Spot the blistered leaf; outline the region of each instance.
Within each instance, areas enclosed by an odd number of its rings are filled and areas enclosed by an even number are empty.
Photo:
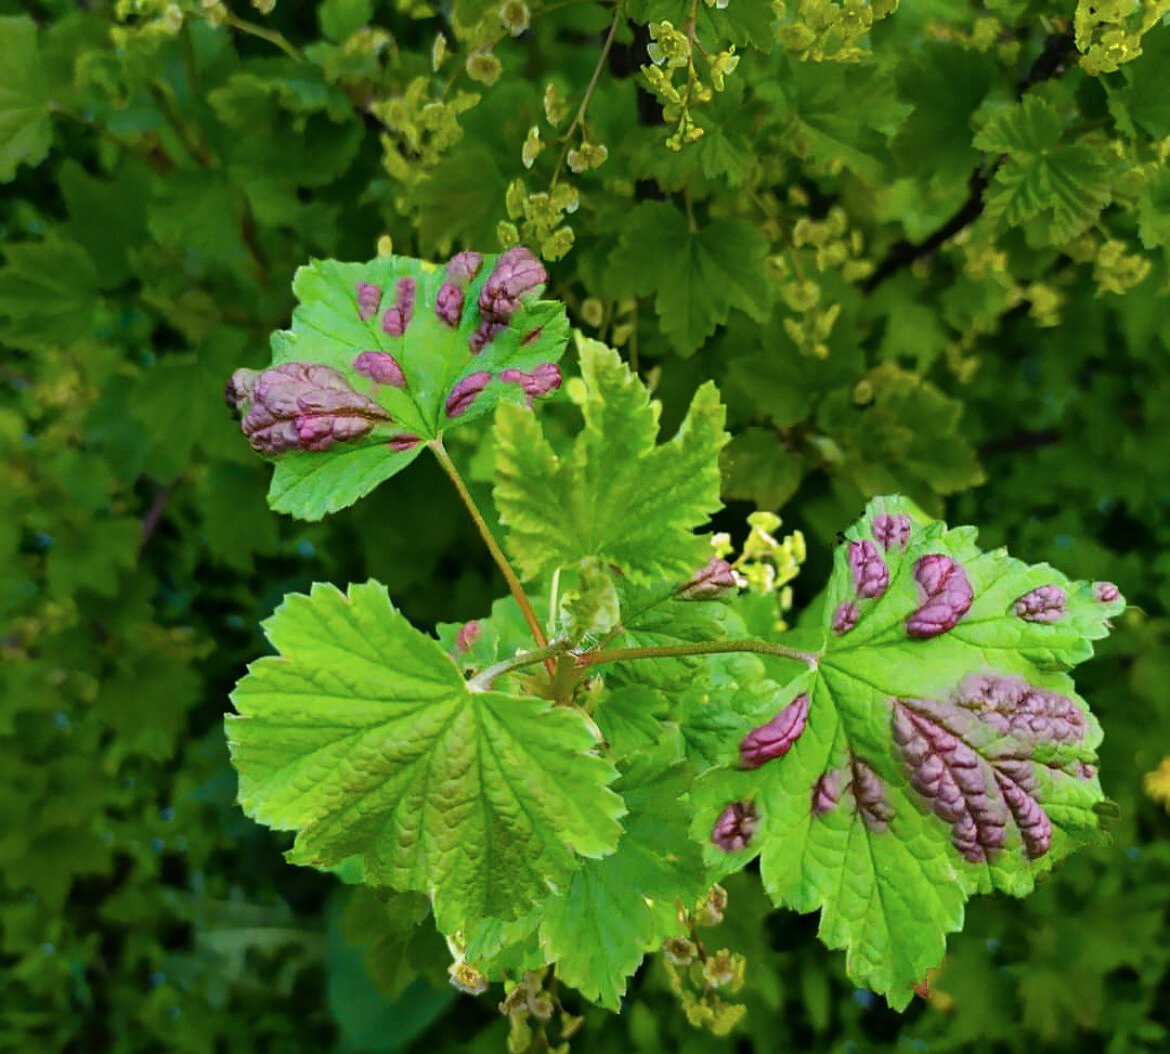
[[[692,533],[720,507],[718,453],[727,438],[723,430],[725,413],[713,384],[700,387],[677,434],[666,443],[657,444],[660,406],[614,351],[595,341],[580,340],[581,367],[587,395],[582,406],[585,424],[568,456],[558,459],[534,415],[520,406],[502,407],[496,423],[497,452],[495,498],[502,523],[509,529],[508,545],[524,575],[531,578],[593,556],[618,567],[623,574],[639,580],[654,575],[687,577],[705,561],[705,544]]]
[[[998,890],[1019,896],[1031,891],[1036,876],[1080,846],[1101,841],[1099,807],[1103,800],[1095,769],[1101,730],[1065,670],[1087,658],[1125,603],[1112,583],[1073,582],[1046,565],[1028,567],[1002,551],[980,552],[972,527],[949,530],[900,498],[876,498],[839,550],[825,605],[824,650],[817,665],[790,682],[778,696],[762,694],[714,749],[709,728],[686,732],[728,767],[710,772],[694,795],[702,803],[694,831],[708,836],[708,860],[730,869],[759,853],[763,880],[775,902],[804,912],[821,908],[820,935],[830,947],[845,949],[850,976],[884,994],[895,1007],[905,1006],[924,974],[942,958],[946,934],[962,926],[964,900],[971,894]]]
[[[293,315],[292,329],[272,335],[274,367],[257,375],[239,370],[228,399],[242,413],[244,430],[258,450],[278,458],[269,498],[272,508],[310,521],[349,505],[411,462],[426,441],[488,413],[503,400],[527,403],[559,385],[558,360],[566,340],[567,322],[561,304],[537,299],[546,277],[542,266],[524,249],[515,249],[498,257],[461,252],[445,268],[401,257],[383,257],[364,265],[320,260],[298,270],[293,287],[300,303]]]
[[[226,719],[233,761],[240,774],[239,800],[249,816],[276,829],[298,832],[289,860],[326,869],[360,856],[368,882],[430,894],[440,928],[451,933],[479,915],[514,919],[549,894],[564,890],[583,857],[601,857],[612,850],[620,834],[621,799],[607,786],[617,773],[597,755],[598,730],[579,712],[534,698],[469,690],[449,656],[393,609],[384,587],[374,582],[351,586],[347,596],[330,585],[316,584],[309,595],[290,594],[264,628],[278,655],[255,661],[232,695],[238,713]]]

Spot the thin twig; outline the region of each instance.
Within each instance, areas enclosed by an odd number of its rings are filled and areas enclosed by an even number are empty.
[[[954,214],[920,244],[901,241],[892,246],[875,270],[861,286],[864,292],[871,293],[884,281],[898,271],[933,253],[953,237],[978,219],[985,207],[984,194],[1001,161],[997,160],[987,168],[982,162],[970,176],[968,197]],[[1062,32],[1048,36],[1040,54],[1017,84],[1017,98],[1021,98],[1034,85],[1059,76],[1064,70],[1063,62],[1076,45],[1072,33]]]
[[[550,189],[555,185],[561,172],[571,145],[573,134],[583,121],[593,94],[615,38],[622,16],[622,6],[620,1],[615,9],[615,15],[587,88],[572,122],[564,137],[564,143],[550,182]]]
[[[623,648],[582,653],[577,656],[578,663],[584,666],[592,666],[616,662],[649,659],[749,652],[786,658],[805,663],[811,668],[816,668],[820,659],[820,655],[761,640],[730,640],[726,641],[702,641],[676,645]]]

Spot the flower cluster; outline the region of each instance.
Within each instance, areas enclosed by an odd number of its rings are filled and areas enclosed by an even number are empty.
[[[733,45],[716,53],[704,48],[697,38],[695,20],[693,14],[681,31],[668,21],[653,22],[649,27],[652,40],[647,49],[652,64],[642,67],[642,72],[650,88],[663,103],[663,116],[666,123],[675,128],[665,142],[670,149],[678,151],[685,145],[698,141],[705,133],[693,116],[694,108],[710,101],[713,91],[724,91],[726,77],[734,72],[740,60]],[[707,66],[708,84],[701,79],[695,60],[696,51],[703,56]]]

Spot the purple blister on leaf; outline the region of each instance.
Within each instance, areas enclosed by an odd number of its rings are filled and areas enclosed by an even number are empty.
[[[878,833],[886,830],[894,815],[894,811],[886,799],[884,785],[879,775],[869,764],[857,757],[853,757],[851,763],[852,774],[850,785],[858,812],[869,830]]]
[[[360,437],[391,417],[374,401],[353,389],[339,372],[322,364],[292,362],[278,365],[262,372],[255,379],[252,404],[240,426],[254,449],[262,453],[277,454],[292,450],[325,451],[335,443]]]
[[[385,311],[382,318],[382,331],[388,335],[396,337],[402,337],[412,318],[416,291],[415,280],[409,276],[398,279],[396,287],[396,300]]]
[[[1120,596],[1120,592],[1118,588],[1114,583],[1107,581],[1098,581],[1093,583],[1093,595],[1099,602],[1106,603],[1111,603],[1117,600]]]
[[[909,516],[904,514],[891,514],[883,513],[875,516],[872,523],[872,532],[875,538],[885,550],[890,552],[895,546],[905,551],[910,538],[912,522]]]
[[[973,591],[964,569],[949,556],[942,554],[929,554],[918,559],[914,571],[914,576],[920,587],[921,605],[906,621],[906,631],[912,638],[929,638],[951,630],[969,609],[973,600]]]
[[[925,798],[932,810],[952,828],[952,843],[968,861],[976,863],[986,860],[990,852],[1003,847],[1008,814],[1003,802],[992,795],[984,764],[973,748],[931,718],[900,701],[895,703],[893,713],[893,731],[894,739],[910,772],[910,784]]]
[[[750,844],[758,825],[758,819],[754,804],[750,801],[728,803],[718,817],[711,834],[711,841],[722,850],[729,852],[742,850]]]
[[[858,605],[855,601],[845,601],[838,605],[834,613],[832,624],[832,631],[834,635],[841,636],[851,631],[855,626],[859,618],[860,611]]]
[[[740,743],[741,769],[755,769],[769,761],[781,758],[790,750],[804,730],[809,712],[809,698],[803,692],[766,723],[750,731]]]
[[[839,802],[844,780],[843,772],[839,769],[831,769],[822,774],[814,784],[811,793],[811,807],[813,815],[822,815],[833,810]]]
[[[398,435],[390,437],[387,441],[387,445],[395,452],[401,452],[412,449],[421,441],[417,435],[406,433]]]
[[[505,324],[484,319],[480,322],[476,330],[470,335],[468,343],[471,354],[479,354],[494,338],[496,334],[507,328]]]
[[[533,254],[524,246],[517,246],[508,250],[499,257],[491,273],[482,286],[479,297],[479,307],[483,319],[506,324],[518,308],[523,297],[533,292],[547,281],[547,272]]]
[[[446,401],[446,410],[448,417],[454,418],[464,413],[486,387],[491,379],[491,374],[487,372],[477,372],[466,377],[456,383]]]
[[[1059,693],[1031,685],[1020,677],[995,674],[975,674],[964,679],[953,694],[952,702],[974,714],[983,722],[1000,734],[1013,736],[1026,742],[1070,743],[1082,740],[1087,732],[1087,720],[1077,705]]]
[[[464,303],[464,289],[446,281],[440,288],[436,300],[436,314],[439,319],[451,328],[457,328],[461,319]]]
[[[868,540],[850,542],[848,553],[848,562],[851,570],[855,591],[858,597],[865,599],[876,599],[883,595],[889,583],[889,571],[885,562],[874,543]]]
[[[715,599],[727,595],[739,589],[739,581],[733,568],[727,561],[714,555],[705,566],[701,569],[678,590],[678,597],[688,600],[700,600]]]
[[[483,255],[474,251],[463,251],[454,255],[447,264],[445,275],[445,281],[464,288],[473,280],[478,273],[483,263]]]
[[[993,767],[998,788],[1020,832],[1025,853],[1031,860],[1043,856],[1051,848],[1052,828],[1050,819],[1036,798],[1035,781],[1031,764],[1014,758],[995,762]]]
[[[240,368],[233,372],[225,386],[224,397],[227,407],[239,414],[244,414],[254,399],[254,392],[257,379],[260,375],[258,371],[245,368]]]
[[[363,352],[356,356],[352,364],[354,369],[375,382],[401,388],[406,388],[405,377],[396,359],[389,353],[371,350]]]
[[[1028,622],[1048,624],[1058,621],[1065,613],[1067,600],[1065,590],[1058,586],[1049,584],[1038,587],[1018,598],[1013,604],[1011,610],[1014,615]]]
[[[540,363],[530,372],[513,369],[504,370],[499,376],[503,382],[520,384],[526,394],[528,405],[532,406],[534,398],[546,395],[559,388],[562,381],[561,373],[556,363]]]
[[[359,282],[356,286],[356,294],[359,319],[363,321],[367,321],[375,316],[380,305],[382,293],[380,287],[371,283]]]

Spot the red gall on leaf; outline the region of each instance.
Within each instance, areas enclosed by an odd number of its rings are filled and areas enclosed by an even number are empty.
[[[859,607],[855,601],[845,601],[840,604],[834,613],[832,625],[832,631],[834,635],[841,636],[852,630],[855,626],[859,617]]]
[[[535,398],[549,394],[561,387],[562,377],[559,368],[555,363],[541,363],[528,372],[515,369],[506,369],[499,374],[500,378],[503,382],[520,384],[527,396],[527,403],[531,407]]]
[[[708,563],[679,589],[678,596],[686,600],[704,600],[720,598],[737,591],[741,583],[730,563],[717,556],[712,556]]]
[[[481,315],[484,319],[507,324],[525,296],[534,292],[547,282],[547,272],[533,254],[524,246],[517,246],[508,250],[500,256],[480,291],[479,305]]]
[[[396,337],[402,337],[413,316],[413,309],[416,292],[415,280],[410,277],[403,277],[397,281],[395,302],[384,313],[382,319],[382,329],[384,333]]]
[[[872,532],[875,538],[887,552],[896,546],[904,551],[908,545],[912,525],[910,517],[904,514],[893,515],[886,513],[875,515],[872,524]]]
[[[851,570],[855,592],[858,597],[865,599],[876,599],[883,595],[889,583],[889,572],[886,564],[874,543],[868,540],[850,542],[848,553],[848,562]]]
[[[886,830],[894,815],[893,810],[886,799],[884,785],[879,775],[868,763],[854,756],[851,761],[852,776],[848,787],[852,792],[857,810],[866,826],[873,832],[879,833]]]
[[[356,286],[356,292],[359,320],[367,321],[376,315],[381,302],[381,289],[376,285],[360,281]]]
[[[352,365],[355,370],[375,382],[401,388],[406,388],[406,381],[401,368],[394,356],[389,353],[371,350],[360,353],[353,361]]]
[[[809,697],[802,693],[766,723],[750,731],[740,743],[741,769],[755,769],[769,761],[781,758],[790,750],[804,730],[809,711]]]
[[[378,424],[390,420],[390,415],[375,402],[352,388],[338,371],[325,365],[306,363],[285,363],[263,371],[255,377],[251,392],[252,403],[241,423],[241,429],[255,450],[267,454],[278,454],[292,450],[325,451],[336,442],[354,439],[366,434]]]
[[[467,410],[491,380],[491,374],[487,372],[477,372],[466,377],[456,383],[446,401],[446,413],[451,419],[459,416]]]
[[[711,842],[728,853],[741,850],[749,845],[757,828],[758,821],[754,802],[750,801],[732,802],[727,804],[716,821],[711,834]]]
[[[1043,585],[1019,597],[1013,604],[1011,610],[1014,615],[1028,622],[1048,624],[1058,621],[1065,613],[1067,600],[1065,590],[1055,585]]]
[[[973,600],[973,591],[964,569],[950,557],[943,554],[929,554],[918,559],[914,571],[914,576],[920,587],[921,606],[906,620],[906,633],[913,638],[929,638],[951,630],[969,609]]]

